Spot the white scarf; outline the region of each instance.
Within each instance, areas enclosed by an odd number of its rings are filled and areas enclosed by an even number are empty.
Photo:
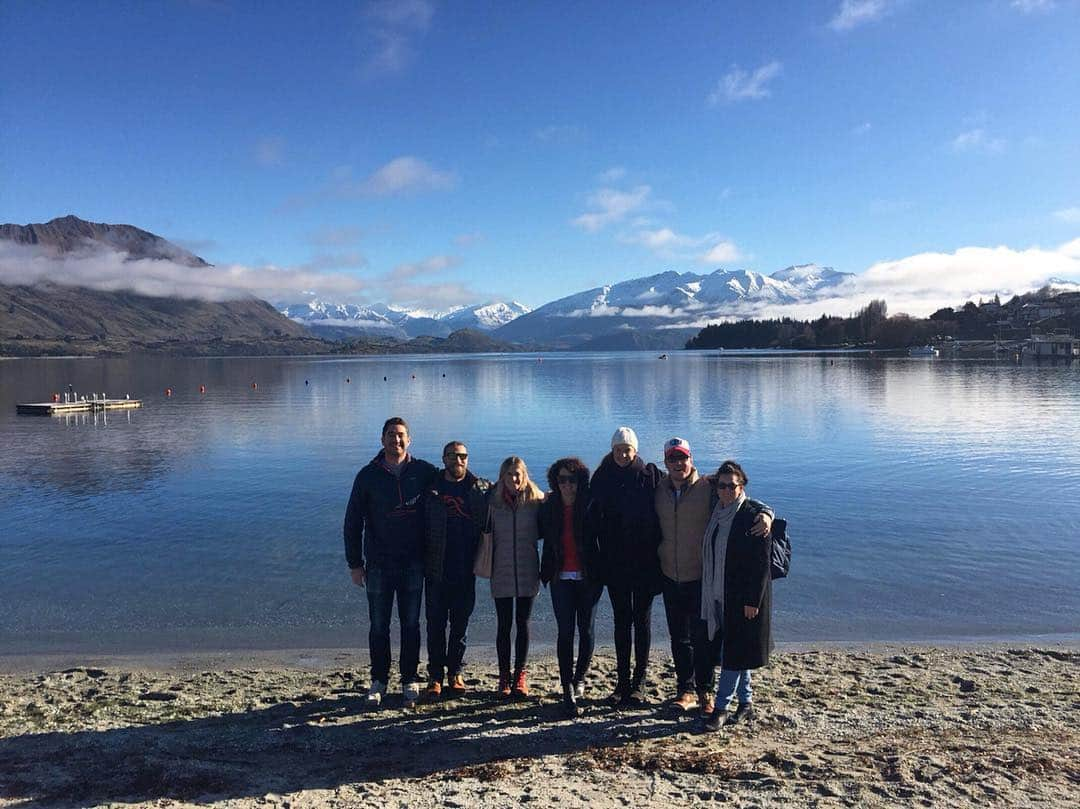
[[[704,534],[702,544],[701,618],[707,622],[709,639],[714,638],[717,630],[722,627],[722,619],[724,599],[724,582],[727,542],[734,518],[745,499],[745,494],[741,494],[733,503],[725,507],[719,501],[715,506]]]

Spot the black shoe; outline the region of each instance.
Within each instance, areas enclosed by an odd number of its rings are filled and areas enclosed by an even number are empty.
[[[580,714],[580,707],[578,706],[574,687],[571,685],[563,685],[563,696],[562,703],[564,711],[568,718],[577,718]]]
[[[726,710],[720,709],[714,709],[713,711],[705,721],[703,726],[705,731],[710,732],[715,732],[721,730],[726,721]]]
[[[756,716],[752,703],[739,703],[736,710],[727,720],[727,724],[735,724],[741,722],[749,724],[755,720]]]
[[[639,682],[632,685],[631,689],[626,695],[623,701],[623,704],[634,707],[639,707],[647,703],[647,699],[643,683]]]
[[[624,704],[630,689],[628,684],[624,683],[620,683],[607,700],[608,704],[614,706],[618,706]]]

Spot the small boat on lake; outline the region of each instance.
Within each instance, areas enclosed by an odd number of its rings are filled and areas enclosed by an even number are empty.
[[[931,345],[926,345],[909,348],[908,353],[910,357],[937,357],[940,353],[938,349]]]

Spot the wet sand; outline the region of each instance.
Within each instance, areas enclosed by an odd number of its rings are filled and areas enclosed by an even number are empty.
[[[0,662],[0,806],[143,805],[469,807],[551,806],[638,807],[728,803],[737,806],[1075,806],[1080,802],[1080,652],[1072,644],[1040,648],[974,647],[839,648],[777,653],[771,666],[755,674],[756,722],[702,734],[697,715],[677,715],[665,704],[672,697],[669,655],[655,651],[647,706],[616,711],[603,702],[613,683],[614,657],[605,649],[595,659],[581,718],[566,720],[558,702],[557,666],[549,654],[531,665],[532,698],[508,702],[494,698],[494,669],[478,651],[467,673],[471,694],[405,709],[395,692],[375,711],[364,707],[367,676],[362,657],[347,652],[179,656],[155,660],[107,658],[54,667],[46,660]]]

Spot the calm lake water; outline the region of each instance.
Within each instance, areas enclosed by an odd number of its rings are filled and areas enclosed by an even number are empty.
[[[750,492],[788,518],[794,538],[793,574],[774,588],[774,630],[779,641],[848,641],[1077,638],[1080,612],[1080,364],[1045,366],[867,357],[675,352],[664,362],[651,353],[368,358],[0,360],[0,653],[123,652],[366,645],[366,601],[347,575],[340,527],[353,476],[378,450],[381,423],[397,413],[413,424],[413,453],[436,462],[447,439],[467,441],[473,470],[491,478],[503,456],[522,454],[537,479],[558,456],[575,453],[595,468],[618,424],[634,426],[645,458],[659,462],[663,440],[677,433],[691,442],[699,469],[712,470],[728,456],[742,461],[751,478]],[[78,391],[141,397],[142,410],[53,418],[15,416],[16,401],[43,401],[70,384]],[[493,608],[482,581],[470,637],[490,643],[494,630]],[[550,603],[545,592],[534,614],[541,641],[554,637]],[[601,641],[610,646],[610,607],[605,596],[599,613]],[[653,626],[662,634],[663,612],[658,601]]]

